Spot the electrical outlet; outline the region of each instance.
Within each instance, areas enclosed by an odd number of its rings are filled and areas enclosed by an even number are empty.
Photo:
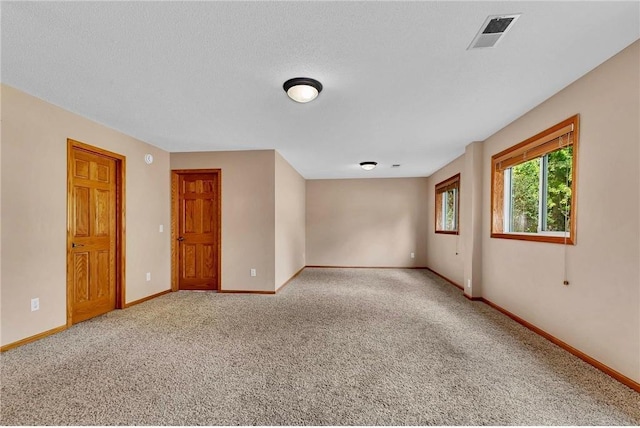
[[[159,226],[159,232],[162,233],[164,229],[164,227],[161,223]]]
[[[467,286],[467,288],[471,289],[471,279],[468,279]]]
[[[31,299],[31,311],[38,311],[39,309],[39,298],[35,298]]]
[[[256,269],[252,268],[251,270],[250,268],[250,276],[252,277],[256,277],[257,275]]]
[[[415,254],[416,253],[412,252],[411,251],[410,256],[413,260],[415,258]]]
[[[151,274],[152,273],[148,272],[146,274],[146,281],[151,281]]]

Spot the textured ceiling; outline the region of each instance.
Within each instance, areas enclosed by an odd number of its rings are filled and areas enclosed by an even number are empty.
[[[488,2],[464,2],[2,2],[2,82],[169,151],[276,149],[306,178],[382,177],[427,176],[462,153],[466,144],[486,138],[635,41],[640,37],[640,2]],[[522,13],[518,21],[495,49],[466,50],[488,15]],[[325,89],[315,101],[302,105],[289,100],[282,88],[283,81],[300,75],[320,79]],[[378,161],[380,167],[368,173],[356,165],[366,160]],[[390,169],[395,162],[403,166]]]

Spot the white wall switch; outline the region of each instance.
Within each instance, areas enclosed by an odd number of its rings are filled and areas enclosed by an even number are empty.
[[[256,269],[252,269],[254,268],[250,269],[250,275],[251,277],[255,277],[257,276]]]
[[[151,274],[152,273],[148,272],[146,274],[146,281],[151,281]]]
[[[31,311],[35,311],[39,310],[39,298],[35,298],[31,299]]]
[[[159,232],[162,233],[164,229],[163,225],[161,223],[159,226]]]

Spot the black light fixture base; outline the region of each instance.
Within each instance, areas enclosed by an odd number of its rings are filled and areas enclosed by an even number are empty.
[[[287,80],[283,85],[283,88],[286,93],[289,89],[295,86],[304,85],[314,87],[319,93],[322,91],[323,87],[321,83],[315,79],[303,77],[298,77]]]

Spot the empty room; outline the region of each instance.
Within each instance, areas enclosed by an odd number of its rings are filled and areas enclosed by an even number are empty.
[[[640,2],[634,1],[453,1],[13,2],[1,1],[0,101],[0,425],[640,425]]]

